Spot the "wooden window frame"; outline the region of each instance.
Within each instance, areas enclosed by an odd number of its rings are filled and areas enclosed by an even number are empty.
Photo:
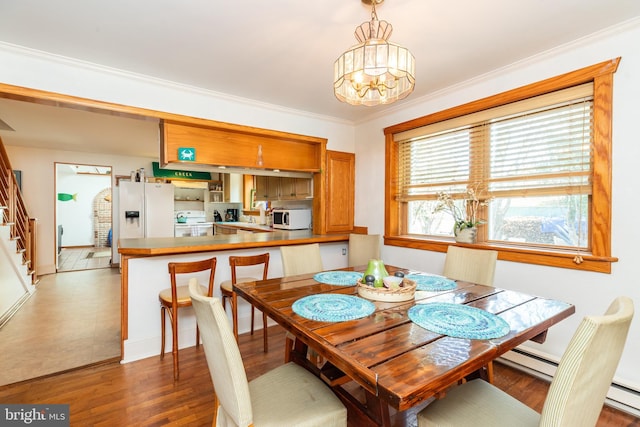
[[[618,57],[610,60],[485,98],[388,127],[384,129],[386,143],[385,182],[385,245],[443,252],[452,244],[476,248],[497,250],[501,260],[605,273],[611,273],[611,263],[619,260],[611,255],[611,203],[612,181],[612,107],[613,77],[622,58]],[[593,83],[594,104],[593,109],[593,177],[592,202],[590,206],[591,235],[590,240],[591,253],[548,249],[535,249],[509,246],[486,242],[469,245],[456,243],[451,240],[402,234],[402,230],[406,229],[406,204],[396,200],[398,185],[396,178],[398,171],[398,143],[394,141],[394,134],[407,131],[441,121],[515,102],[589,82]]]

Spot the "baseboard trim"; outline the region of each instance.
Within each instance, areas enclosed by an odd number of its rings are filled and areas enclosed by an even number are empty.
[[[17,313],[21,306],[30,298],[32,294],[31,292],[26,292],[28,293],[23,294],[21,298],[10,308],[6,312],[0,316],[0,329],[12,318],[15,313]]]

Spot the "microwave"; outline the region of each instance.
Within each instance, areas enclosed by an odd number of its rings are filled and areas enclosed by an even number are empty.
[[[273,217],[273,229],[279,229],[292,230],[307,229],[311,228],[311,209],[289,209],[275,208],[272,213]]]

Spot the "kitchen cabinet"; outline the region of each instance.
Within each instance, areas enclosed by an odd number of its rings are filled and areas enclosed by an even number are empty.
[[[295,193],[297,199],[309,199],[313,197],[313,179],[301,178],[293,178],[294,181]]]
[[[255,176],[256,201],[275,200],[295,200],[312,198],[313,194],[313,184],[312,179],[308,178],[276,177],[274,176]]]
[[[161,166],[173,163],[180,163],[178,152],[180,147],[193,147],[197,154],[192,163],[203,165],[222,165],[235,168],[256,167],[263,169],[274,169],[305,172],[318,172],[321,168],[321,160],[325,150],[327,139],[295,134],[206,120],[191,119],[184,122],[169,120],[161,121]],[[261,164],[256,165],[259,154],[260,152]]]
[[[280,177],[268,176],[255,176],[256,200],[258,201],[275,200],[279,200],[280,190]]]
[[[221,226],[216,224],[214,226],[215,231],[215,235],[226,234],[237,234],[237,229],[230,227]]]
[[[351,153],[332,151],[327,150],[325,193],[326,204],[325,207],[325,218],[326,232],[331,233],[342,233],[351,232],[354,227],[355,185],[355,154]]]

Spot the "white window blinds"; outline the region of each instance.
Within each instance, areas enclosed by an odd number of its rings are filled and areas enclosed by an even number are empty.
[[[464,193],[468,187],[479,188],[489,197],[506,197],[535,195],[590,194],[591,188],[592,154],[593,88],[592,83],[580,86],[437,123],[394,135],[394,139],[399,145],[398,192],[397,199],[401,201],[436,199],[438,191],[446,191],[454,195]]]

